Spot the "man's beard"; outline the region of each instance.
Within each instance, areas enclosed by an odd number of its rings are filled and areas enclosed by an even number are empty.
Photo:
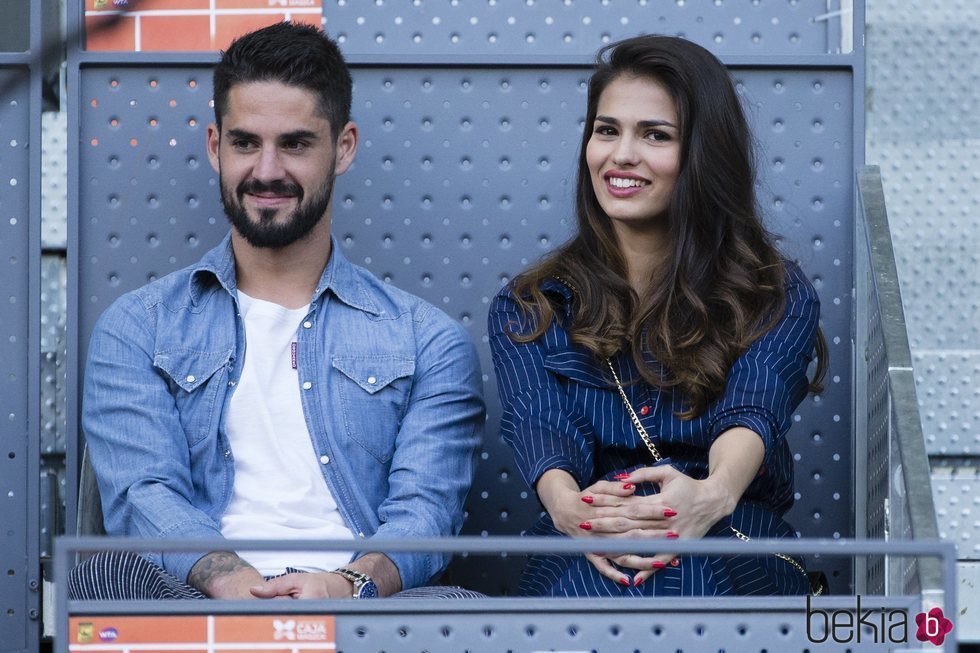
[[[304,204],[304,190],[298,185],[278,180],[270,183],[260,182],[254,179],[243,181],[235,190],[235,196],[231,198],[219,171],[219,181],[222,202],[226,216],[237,232],[251,245],[258,248],[284,248],[306,237],[324,216],[331,202],[334,182],[334,171],[332,166],[327,177],[316,193]],[[257,222],[250,218],[243,203],[245,193],[271,193],[295,197],[297,205],[285,221],[275,222],[279,209],[260,209]]]

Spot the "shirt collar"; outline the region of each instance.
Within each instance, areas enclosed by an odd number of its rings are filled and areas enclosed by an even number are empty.
[[[342,302],[354,308],[376,315],[382,312],[367,289],[357,267],[350,263],[343,254],[336,238],[331,237],[331,254],[311,299],[311,304],[316,304],[322,294],[328,290]],[[192,269],[189,284],[189,292],[193,303],[197,304],[208,288],[215,280],[230,294],[234,296],[237,290],[234,255],[229,232],[217,246],[205,254]]]

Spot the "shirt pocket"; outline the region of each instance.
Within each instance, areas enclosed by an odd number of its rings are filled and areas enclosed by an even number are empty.
[[[594,357],[590,354],[565,350],[545,354],[543,364],[545,368],[558,377],[563,384],[572,383],[605,390],[610,390],[614,388],[611,378],[607,378],[608,373],[598,367]]]
[[[333,367],[339,372],[338,384],[345,429],[348,437],[380,462],[386,463],[391,460],[397,435],[406,410],[415,369],[415,359],[388,355],[362,355],[358,356],[334,356],[332,362]]]
[[[155,353],[154,364],[167,381],[189,446],[193,446],[204,440],[213,432],[217,431],[216,421],[220,416],[219,396],[223,397],[228,385],[228,369],[232,355],[232,351],[204,352],[182,349],[174,349]]]

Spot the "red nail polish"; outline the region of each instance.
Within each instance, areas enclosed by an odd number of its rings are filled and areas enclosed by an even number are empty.
[[[680,565],[680,561],[678,558],[674,558],[670,563],[672,567],[676,567]]]
[[[581,496],[581,501],[588,504],[592,504],[594,500],[595,499],[591,496],[583,496],[582,498]]]
[[[644,583],[646,579],[646,578],[639,576],[635,578],[633,585],[634,587],[638,587]]]
[[[613,478],[617,480],[624,480],[630,477],[629,473],[622,472],[614,475]]]
[[[676,533],[669,530],[666,534],[666,538],[669,539],[676,539],[680,536]]]
[[[678,513],[672,509],[668,508],[666,509],[665,509],[663,513],[664,517],[673,517],[677,515]]]
[[[633,489],[634,485],[631,483],[627,483],[623,484],[623,489],[625,490],[629,490]]]
[[[666,563],[663,562],[659,560],[655,560],[651,565],[653,569],[661,569],[665,567],[666,567]]]
[[[622,577],[619,579],[619,583],[625,586],[629,587],[631,584],[628,578],[626,577]]]
[[[587,521],[579,524],[579,528],[587,531],[592,529],[592,525]]]

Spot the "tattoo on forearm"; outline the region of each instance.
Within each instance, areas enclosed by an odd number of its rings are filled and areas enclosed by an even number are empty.
[[[189,584],[204,592],[217,578],[249,567],[250,565],[233,552],[217,551],[206,555],[197,562],[190,571],[188,578]]]

